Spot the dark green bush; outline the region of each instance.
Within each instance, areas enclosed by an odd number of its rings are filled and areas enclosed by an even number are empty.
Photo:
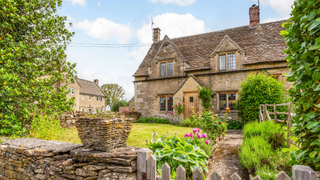
[[[145,117],[143,118],[139,118],[137,121],[137,123],[150,123],[165,124],[170,124],[170,122],[168,118],[164,118],[163,116],[163,118],[159,117]]]
[[[229,120],[227,124],[227,129],[242,129],[243,126],[241,122],[239,121],[233,120]]]
[[[119,112],[119,107],[122,106],[128,106],[129,105],[128,101],[124,100],[116,100],[113,104],[111,108],[112,112]]]
[[[297,114],[293,119],[292,123],[294,136],[297,138],[297,143],[302,147],[298,150],[292,151],[293,163],[307,165],[316,170],[320,170],[320,141],[319,137],[320,131],[320,86],[319,82],[320,78],[320,63],[319,59],[320,55],[320,0],[296,0],[294,3],[291,15],[292,17],[282,26],[286,28],[286,30],[281,32],[288,46],[284,53],[288,54],[287,59],[289,68],[292,73],[287,75],[287,80],[294,83],[293,87],[289,90],[289,94],[292,98],[294,104],[296,108],[295,110]]]
[[[258,122],[252,122],[245,125],[243,130],[244,138],[243,144],[240,146],[240,150],[239,155],[241,164],[249,170],[251,174],[258,175],[266,180],[274,180],[275,174],[277,174],[282,170],[288,173],[290,172],[290,165],[288,165],[289,159],[289,153],[282,152],[282,148],[286,145],[284,137],[284,131],[279,124],[275,124],[271,121],[267,121],[259,124]]]
[[[180,125],[180,126],[185,127],[195,127],[194,123],[193,125],[192,122],[189,118],[184,120],[183,120]]]
[[[284,84],[269,76],[263,73],[259,73],[257,74],[250,74],[241,84],[241,89],[239,93],[239,98],[236,107],[239,111],[238,115],[241,119],[242,123],[245,124],[251,121],[258,120],[259,118],[259,104],[279,104],[283,103],[287,101],[286,92],[284,88]],[[280,107],[278,111],[283,111]]]

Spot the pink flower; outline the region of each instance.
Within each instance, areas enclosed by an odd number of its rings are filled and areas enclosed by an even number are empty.
[[[206,143],[208,146],[210,141],[208,140],[207,140],[206,140],[205,144]]]
[[[34,105],[37,105],[39,103],[36,101],[34,101]]]
[[[177,104],[176,105],[177,107]]]
[[[183,102],[183,107],[185,105]]]
[[[194,134],[190,133],[190,137],[193,137],[193,135]]]
[[[202,138],[202,135],[198,133],[197,136],[197,138],[200,138],[198,139]]]
[[[219,123],[220,124],[221,124],[220,120]]]
[[[228,123],[226,120],[225,123]]]
[[[175,112],[171,112],[171,115],[175,114],[173,113]]]
[[[180,101],[178,104],[180,105]]]
[[[201,129],[199,128],[197,128],[198,132],[201,132]]]
[[[173,106],[172,107],[173,109]]]
[[[191,136],[187,133],[187,135],[186,133],[184,137],[189,137]]]
[[[202,135],[203,138],[207,138],[207,134],[205,133],[203,134]]]
[[[194,137],[191,137],[191,139],[194,139]]]
[[[200,130],[199,132],[197,128],[195,128],[194,130],[193,128],[193,133],[200,132]]]

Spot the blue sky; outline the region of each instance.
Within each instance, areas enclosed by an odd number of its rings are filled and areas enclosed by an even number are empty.
[[[214,31],[241,26],[249,25],[249,8],[254,4],[258,4],[258,0],[64,0],[62,8],[58,10],[58,15],[67,16],[69,21],[74,24],[69,30],[75,32],[72,42],[68,47],[67,54],[67,60],[71,62],[78,63],[76,69],[78,73],[78,77],[89,80],[96,78],[100,80],[100,85],[108,83],[116,83],[122,85],[126,91],[125,99],[130,100],[134,92],[132,76],[143,59],[152,41],[150,17],[153,17],[154,27],[159,27],[161,30],[161,40],[166,34],[171,38]],[[261,23],[285,19],[289,17],[293,0],[260,0],[260,15]],[[123,45],[121,44],[134,44],[134,46]],[[105,44],[100,48],[100,44]]]

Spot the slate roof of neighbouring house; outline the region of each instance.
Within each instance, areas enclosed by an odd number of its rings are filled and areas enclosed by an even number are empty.
[[[80,94],[86,94],[90,95],[106,97],[106,96],[102,90],[100,88],[95,82],[82,79],[76,79],[79,84],[81,88],[80,89]]]
[[[195,35],[171,39],[171,41],[177,49],[177,51],[190,67],[186,71],[194,70],[209,69],[210,67],[209,57],[211,54],[217,47],[221,41],[226,35],[240,47],[246,53],[246,64],[253,64],[259,62],[263,62],[284,61],[287,57],[282,51],[287,47],[284,40],[279,32],[285,29],[280,25],[287,20],[282,21],[279,21],[261,24],[254,27],[248,26],[237,27],[235,28],[218,31]],[[163,41],[155,43],[153,43],[138,69],[133,76],[148,76],[148,68],[151,64],[152,60],[158,51]]]

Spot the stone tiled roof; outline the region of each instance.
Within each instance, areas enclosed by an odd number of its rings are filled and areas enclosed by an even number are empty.
[[[210,68],[209,55],[217,48],[222,39],[227,35],[233,41],[246,53],[246,64],[261,62],[272,62],[286,60],[286,55],[282,52],[287,46],[279,32],[285,29],[281,26],[284,21],[285,20],[261,24],[254,27],[249,26],[245,26],[229,29],[207,33],[170,39],[179,53],[190,67],[186,71],[208,69]],[[152,60],[158,51],[162,43],[162,41],[152,44],[146,56],[133,76],[148,76],[148,68],[151,64]]]
[[[95,82],[82,79],[76,79],[79,84],[81,88],[80,89],[80,94],[85,94],[97,96],[101,96],[105,97],[106,96],[102,90],[100,88]]]

